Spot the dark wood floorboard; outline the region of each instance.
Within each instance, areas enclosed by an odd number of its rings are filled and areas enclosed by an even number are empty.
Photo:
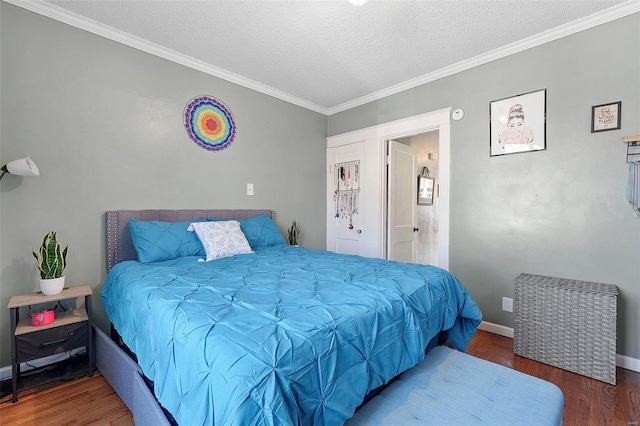
[[[640,426],[640,373],[620,368],[617,369],[617,386],[608,384],[514,355],[512,339],[479,330],[468,345],[467,353],[549,381],[560,387],[565,397],[563,420],[565,426],[613,425],[618,426]],[[114,425],[123,426],[134,425],[131,413],[102,376],[98,373],[92,378],[87,377],[20,393],[18,403],[12,404],[9,396],[0,401],[0,425],[38,426],[59,425]]]

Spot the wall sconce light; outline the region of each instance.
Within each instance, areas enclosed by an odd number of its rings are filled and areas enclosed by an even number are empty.
[[[0,174],[0,181],[3,177],[7,173],[20,176],[39,176],[39,170],[36,164],[29,158],[23,158],[16,160],[12,161],[6,164],[1,168],[2,174]]]
[[[436,154],[435,152],[433,153],[429,153],[428,155],[428,159],[431,160],[438,160],[439,156],[437,152]]]

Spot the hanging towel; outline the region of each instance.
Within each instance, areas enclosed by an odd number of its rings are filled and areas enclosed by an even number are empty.
[[[626,193],[626,197],[637,216],[640,217],[640,161],[629,162],[629,173],[627,189]]]

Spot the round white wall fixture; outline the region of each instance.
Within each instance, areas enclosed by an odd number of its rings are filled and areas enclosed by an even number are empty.
[[[456,121],[457,121],[463,118],[464,114],[464,111],[461,109],[457,109],[453,111],[452,115],[452,119]]]

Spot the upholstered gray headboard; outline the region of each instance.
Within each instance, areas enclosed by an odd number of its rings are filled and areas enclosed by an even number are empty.
[[[273,210],[250,210],[236,209],[232,210],[128,210],[106,211],[106,262],[107,274],[114,265],[125,260],[137,260],[137,254],[133,245],[129,228],[129,221],[133,218],[137,220],[174,222],[191,220],[216,218],[226,220],[239,220],[254,217],[264,213],[273,218]]]

